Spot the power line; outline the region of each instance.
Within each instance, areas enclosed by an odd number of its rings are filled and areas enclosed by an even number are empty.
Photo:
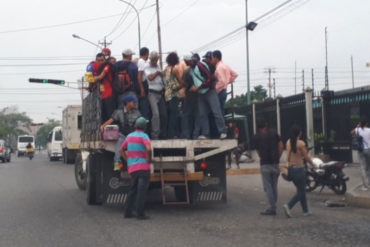
[[[66,63],[62,64],[11,64],[13,65],[7,64],[0,64],[0,67],[34,67],[45,66],[43,67],[52,66],[67,66],[82,65],[86,65],[86,63]]]
[[[38,30],[54,28],[71,25],[78,24],[95,21],[112,18],[118,16],[122,14],[120,13],[121,14],[117,14],[106,16],[94,18],[71,22],[66,23],[58,24],[43,26],[27,28],[17,29],[10,30],[0,31],[0,34],[13,33],[30,31],[34,31]]]
[[[120,18],[112,30],[106,35],[105,35],[106,37],[109,36],[117,30],[126,18],[127,18],[130,7],[129,5],[126,5],[125,11],[122,14]],[[131,1],[130,2],[131,4]]]

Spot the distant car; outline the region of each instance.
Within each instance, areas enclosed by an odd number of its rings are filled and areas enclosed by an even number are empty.
[[[11,151],[10,146],[8,146],[4,140],[0,140],[0,159],[3,163],[8,162],[12,161],[11,160]]]

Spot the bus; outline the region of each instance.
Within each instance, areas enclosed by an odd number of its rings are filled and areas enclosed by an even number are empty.
[[[62,126],[56,126],[58,127],[54,127],[52,131],[49,133],[47,143],[47,148],[48,156],[50,161],[55,161],[60,159],[61,157],[62,159],[62,145],[63,141]]]
[[[29,144],[27,143],[31,143],[34,148],[35,148],[35,140],[34,136],[26,135],[21,135],[23,136],[18,136],[17,147],[17,155],[18,157],[23,156],[26,154],[26,146]]]

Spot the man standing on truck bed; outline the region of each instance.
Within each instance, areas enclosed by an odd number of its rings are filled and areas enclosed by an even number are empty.
[[[135,122],[136,131],[128,135],[121,148],[120,152],[123,158],[126,160],[128,172],[131,176],[131,184],[130,189],[125,207],[124,216],[125,218],[129,218],[133,217],[132,210],[135,201],[136,199],[136,215],[137,219],[146,219],[149,217],[144,214],[145,207],[146,195],[150,181],[150,170],[151,152],[152,154],[150,140],[148,136],[144,131],[148,122],[144,117],[139,117]]]
[[[120,154],[120,148],[127,136],[129,134],[135,130],[135,123],[136,119],[140,117],[140,113],[136,106],[137,106],[137,99],[134,95],[128,94],[123,99],[123,103],[124,107],[119,109],[115,110],[110,119],[101,125],[101,133],[103,133],[106,126],[111,124],[115,122],[119,124],[119,138],[117,142],[116,147],[114,159],[114,171],[120,170],[121,157]]]

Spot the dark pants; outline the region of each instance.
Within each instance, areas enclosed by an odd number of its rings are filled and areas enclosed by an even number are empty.
[[[195,126],[196,115],[198,111],[197,98],[198,98],[197,94],[196,94],[189,92],[188,93],[183,103],[182,121],[181,119],[182,125],[182,136],[186,139],[191,139],[193,136],[193,134]]]
[[[116,105],[114,97],[110,97],[108,98],[102,99],[101,103],[102,111],[101,115],[102,117],[102,123],[103,123],[109,119],[112,115],[115,109],[116,109]]]
[[[168,108],[169,112],[168,119],[168,129],[167,134],[168,132],[168,138],[171,139],[179,137],[181,132],[180,127],[180,121],[179,102],[180,102],[178,97],[173,97],[168,103]]]
[[[132,215],[133,206],[136,201],[136,212],[137,216],[144,216],[145,214],[145,208],[146,196],[150,181],[150,171],[137,171],[132,173],[131,174],[131,182],[130,189],[125,206],[124,213],[127,216]]]
[[[224,107],[227,97],[227,91],[225,90],[223,90],[219,92],[218,95],[220,103],[220,106],[221,112],[223,116],[225,115],[224,112]]]
[[[148,120],[150,119],[151,111],[150,104],[148,98],[148,94],[147,97],[143,98],[139,98],[139,110],[141,114],[144,118]]]
[[[306,193],[305,186],[306,188],[306,178],[305,169],[303,168],[298,167],[294,166],[290,166],[288,171],[297,190],[297,192],[293,197],[288,204],[289,209],[292,209],[299,200],[300,202],[304,213],[308,212],[308,208],[307,204]]]

